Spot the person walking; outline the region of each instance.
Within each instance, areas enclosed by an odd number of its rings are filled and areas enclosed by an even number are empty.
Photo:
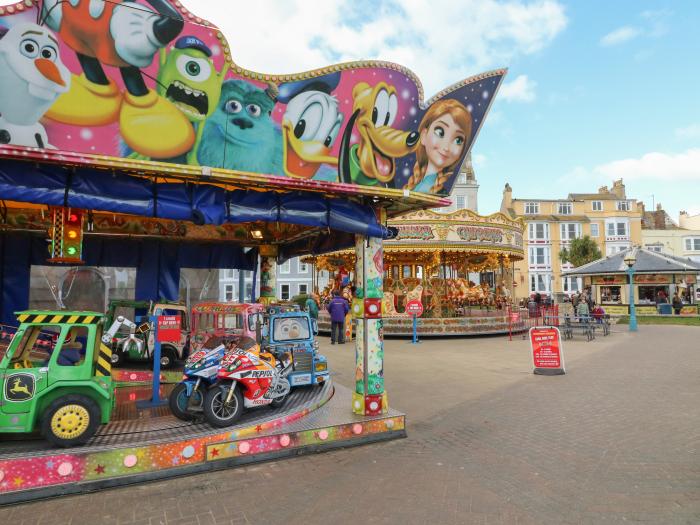
[[[344,344],[344,331],[345,317],[349,311],[349,304],[347,300],[341,296],[339,290],[335,290],[333,293],[333,297],[327,307],[327,311],[329,312],[331,319],[331,344],[339,343],[337,344]]]
[[[677,291],[675,293],[672,300],[672,305],[674,312],[675,315],[680,315],[682,307],[683,307],[683,303]]]

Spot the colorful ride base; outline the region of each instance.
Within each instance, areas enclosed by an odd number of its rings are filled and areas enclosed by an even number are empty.
[[[461,317],[429,318],[423,317],[417,318],[417,332],[420,337],[471,336],[515,333],[524,332],[527,328],[521,316],[517,321],[511,322],[506,310],[487,311],[483,310],[473,310],[469,316]],[[413,318],[403,315],[394,317],[383,316],[382,320],[383,326],[383,335],[388,336],[411,337],[413,333]],[[330,316],[324,311],[320,311],[318,320],[319,332],[324,333],[330,333]]]
[[[116,420],[102,427],[86,446],[67,449],[49,448],[47,442],[39,438],[0,442],[0,504],[8,504],[61,495],[87,492],[116,486],[226,468],[239,465],[391,439],[405,437],[405,415],[394,410],[378,416],[359,416],[350,414],[347,408],[351,402],[351,390],[328,382],[324,386],[295,389],[283,407],[276,409],[263,409],[246,412],[239,424],[227,429],[215,429],[205,423],[189,423],[178,420],[161,409],[156,409],[147,417],[139,413],[127,419]]]

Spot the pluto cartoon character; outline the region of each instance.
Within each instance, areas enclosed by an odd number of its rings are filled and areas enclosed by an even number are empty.
[[[420,136],[416,131],[407,132],[393,127],[398,111],[398,99],[395,87],[384,82],[371,86],[363,81],[353,87],[353,114],[346,125],[341,145],[339,163],[339,174],[340,182],[353,183],[366,186],[381,184],[392,187],[395,174],[395,159],[412,153],[417,147]],[[356,125],[360,138],[359,143],[350,147],[351,133]]]
[[[58,42],[52,33],[44,27],[31,23],[22,23],[14,26],[5,33],[0,40],[0,143],[42,148],[50,147],[46,131],[39,120],[58,97],[69,89],[70,81],[70,73],[60,60]]]
[[[142,155],[153,158],[170,158],[187,153],[192,148],[195,138],[193,127],[183,113],[171,102],[147,87],[140,69],[150,65],[156,53],[179,34],[185,24],[181,15],[167,0],[147,0],[152,8],[134,1],[74,0],[45,0],[42,4],[42,17],[46,24],[55,31],[63,42],[76,52],[83,74],[73,77],[70,90],[58,98],[47,114],[49,118],[59,122],[82,126],[96,126],[119,122],[122,138],[128,147]],[[105,72],[103,65],[118,67],[125,86],[124,94]]]

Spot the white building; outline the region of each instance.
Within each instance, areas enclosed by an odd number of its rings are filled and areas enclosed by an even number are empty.
[[[306,294],[312,292],[312,273],[310,265],[302,263],[298,258],[287,260],[284,264],[277,266],[277,277],[276,286],[278,299],[286,301],[297,295]],[[253,287],[253,272],[247,270],[244,275],[245,291],[244,301],[239,300],[239,279],[238,270],[219,270],[219,300],[226,302],[242,302],[249,301]],[[259,293],[259,283],[255,283],[256,299]]]

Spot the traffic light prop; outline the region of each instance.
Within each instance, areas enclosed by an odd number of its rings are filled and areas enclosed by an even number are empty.
[[[49,232],[49,239],[50,243],[49,250],[50,255],[49,262],[62,263],[83,264],[82,253],[83,229],[84,215],[82,211],[78,211],[70,208],[56,208],[52,210],[52,226]]]

